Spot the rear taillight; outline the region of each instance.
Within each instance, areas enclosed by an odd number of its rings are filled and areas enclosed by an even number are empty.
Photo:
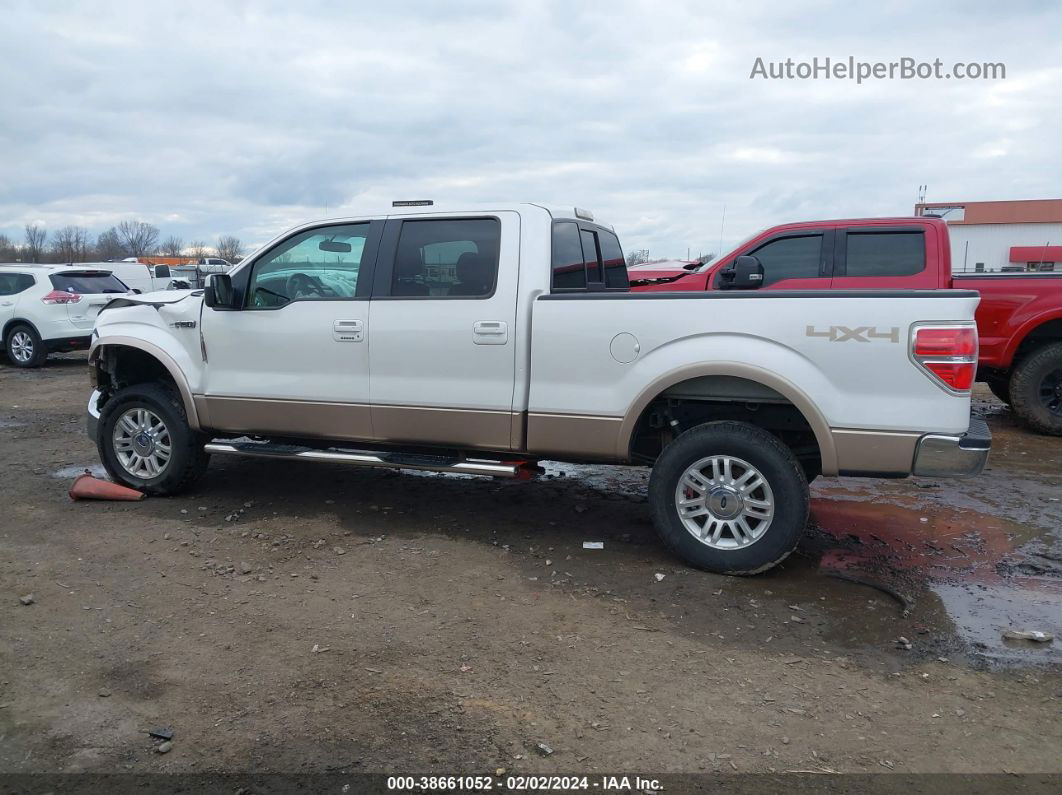
[[[935,380],[951,391],[965,392],[971,389],[976,373],[978,349],[977,332],[975,326],[919,326],[914,329],[911,352],[913,360]]]
[[[54,290],[41,297],[43,303],[52,305],[59,304],[71,304],[79,302],[82,298],[81,294],[74,293],[58,290]]]

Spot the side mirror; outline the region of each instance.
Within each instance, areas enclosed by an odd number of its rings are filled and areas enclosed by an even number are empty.
[[[142,294],[142,290],[138,288],[132,288],[132,293],[138,295]]]
[[[209,307],[223,309],[235,309],[235,297],[231,277],[227,274],[209,274],[204,289],[204,303]]]
[[[757,257],[749,255],[744,255],[736,258],[735,262],[721,273],[722,281],[721,288],[726,289],[755,289],[762,286],[764,278],[764,267]]]

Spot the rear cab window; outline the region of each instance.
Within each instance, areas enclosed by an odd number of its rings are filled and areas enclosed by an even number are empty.
[[[108,271],[77,271],[50,274],[49,278],[54,289],[63,292],[82,294],[120,294],[129,292],[129,288],[125,284]]]
[[[629,282],[624,257],[617,237],[612,231],[592,224],[560,219],[553,224],[552,255],[552,288],[553,292],[620,290],[629,290]]]

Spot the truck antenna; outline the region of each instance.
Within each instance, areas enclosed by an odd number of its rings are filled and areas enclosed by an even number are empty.
[[[726,209],[726,204],[724,203],[722,210],[721,220],[720,227],[719,246],[718,251],[722,252],[722,243]]]

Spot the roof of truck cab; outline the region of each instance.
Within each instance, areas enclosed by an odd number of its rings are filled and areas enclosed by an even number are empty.
[[[612,228],[610,224],[603,222],[595,217],[591,220],[576,215],[576,206],[552,206],[530,202],[516,203],[468,204],[439,204],[393,207],[375,211],[360,212],[352,215],[308,220],[290,228],[284,234],[297,230],[328,224],[338,224],[364,222],[368,220],[433,215],[483,215],[508,211],[525,213],[533,209],[546,212],[554,219],[585,221],[608,228]]]
[[[813,220],[805,221],[785,222],[773,225],[767,229],[782,227],[816,227],[838,225],[881,225],[923,223],[927,224],[934,223],[945,223],[940,218],[928,216],[890,216],[888,217],[873,217]],[[765,229],[761,231],[769,231]]]

